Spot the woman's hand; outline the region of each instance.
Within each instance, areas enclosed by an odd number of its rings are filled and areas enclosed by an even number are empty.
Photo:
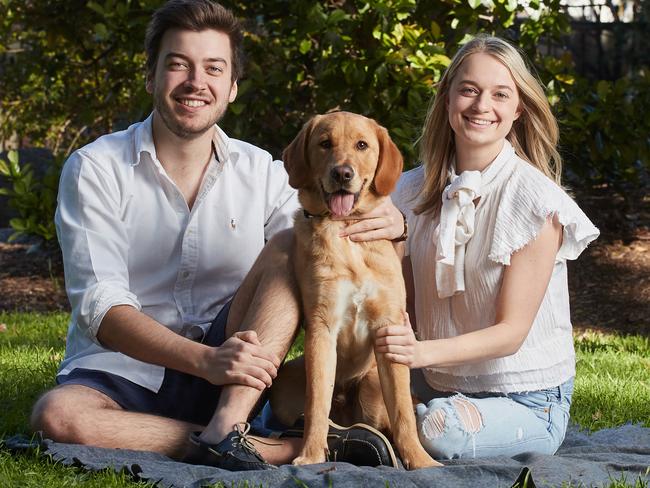
[[[405,313],[405,323],[403,326],[395,325],[387,326],[380,329],[376,332],[375,347],[375,352],[383,354],[390,361],[406,365],[410,368],[419,368],[427,366],[424,351],[424,343],[417,340],[413,330],[407,313]]]
[[[398,208],[391,202],[390,196],[382,199],[381,203],[371,211],[353,218],[358,221],[347,226],[339,235],[341,237],[348,237],[353,241],[367,241],[383,239],[392,240],[401,236],[404,232],[404,219],[402,214]],[[351,217],[338,217],[333,220],[347,220]]]

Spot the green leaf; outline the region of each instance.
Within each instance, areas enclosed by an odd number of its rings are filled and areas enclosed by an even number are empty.
[[[506,28],[511,27],[509,26],[513,25],[515,18],[515,13],[513,10],[511,14],[506,20],[503,21],[503,26]],[[516,1],[515,3],[515,9],[516,7]],[[510,9],[506,9],[509,10],[510,12]]]
[[[482,0],[468,0],[468,3],[472,9],[475,9],[482,5]]]
[[[301,54],[305,54],[309,52],[310,51],[312,46],[312,42],[309,38],[305,40],[301,41],[299,45],[299,51]]]
[[[108,38],[109,37],[109,33],[107,28],[105,24],[103,23],[96,23],[94,27],[95,35],[99,40],[103,40]]]
[[[7,164],[4,160],[0,159],[0,174],[5,175],[3,176],[8,176],[10,175],[9,168]]]
[[[14,218],[9,221],[9,225],[16,231],[21,232],[25,231],[27,228],[26,223],[24,219],[16,218]]]
[[[447,56],[443,54],[433,54],[435,55],[430,55],[428,59],[431,64],[441,65],[445,67],[446,67],[451,63],[451,59]]]
[[[437,39],[439,38],[441,33],[441,29],[438,23],[434,21],[432,21],[430,25],[430,30],[434,38]]]
[[[87,5],[87,7],[96,12],[102,16],[106,15],[105,14],[104,8],[99,4],[93,1],[89,1],[86,5]]]
[[[336,9],[329,15],[328,20],[329,25],[336,24],[337,24],[343,20],[347,19],[349,17],[348,16],[345,11],[344,11],[340,9]]]
[[[242,113],[245,107],[245,103],[233,103],[229,104],[229,109],[233,114],[238,115]]]
[[[8,161],[14,165],[18,165],[19,161],[19,156],[17,151],[15,150],[10,150],[7,155]]]
[[[465,34],[462,39],[458,42],[459,45],[463,45],[465,44],[474,38],[474,36],[470,34]]]
[[[568,85],[573,85],[575,81],[575,76],[574,76],[570,74],[557,74],[555,77],[561,82]]]
[[[596,86],[598,96],[602,99],[606,97],[610,90],[610,83],[604,80],[602,80],[598,82],[597,87]]]

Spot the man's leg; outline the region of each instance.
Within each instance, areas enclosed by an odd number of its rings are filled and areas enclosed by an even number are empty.
[[[43,431],[46,437],[61,442],[82,444],[110,448],[118,448],[154,451],[176,458],[182,457],[188,446],[188,437],[190,432],[201,429],[198,425],[159,416],[125,411],[111,398],[97,390],[77,384],[65,384],[51,390],[41,397],[35,405],[32,414],[31,422],[33,431]]]
[[[291,249],[293,245],[293,231],[285,231],[275,236],[264,248],[233,299],[229,312],[226,330],[226,338],[238,331],[254,330],[265,349],[281,358],[285,357],[297,333],[300,317],[300,304],[298,290],[291,260]],[[215,444],[224,439],[234,428],[235,424],[248,421],[249,417],[259,400],[262,392],[254,388],[241,385],[228,385],[223,387],[215,413],[201,436],[202,441]],[[301,442],[295,439],[285,441],[269,440],[270,444],[255,442],[256,447],[265,459],[272,464],[280,464],[293,460],[299,449]]]
[[[33,430],[42,430],[47,437],[60,442],[77,443],[105,447],[155,451],[174,457],[182,457],[189,446],[189,434],[193,431],[201,431],[202,426],[161,416],[126,411],[107,395],[96,389],[74,384],[60,386],[48,392],[40,398],[34,407],[31,421]],[[285,356],[297,331],[299,316],[296,288],[288,252],[293,242],[292,233],[288,231],[277,236],[266,245],[232,302],[227,324],[226,338],[238,330],[255,330],[262,343],[281,358]],[[224,388],[215,414],[206,433],[218,433],[220,440],[232,431],[235,423],[245,421],[259,399],[261,392],[252,388],[231,385]],[[272,452],[267,454],[264,444],[260,449],[270,463],[290,461],[298,450],[298,443],[292,440],[269,446]]]

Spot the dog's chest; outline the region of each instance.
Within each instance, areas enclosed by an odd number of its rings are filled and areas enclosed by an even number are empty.
[[[377,319],[377,310],[386,296],[392,294],[395,286],[401,285],[388,278],[397,272],[401,280],[399,262],[389,242],[356,243],[338,236],[342,223],[335,223],[312,227],[309,233],[301,234],[309,237],[300,243],[305,260],[297,266],[303,279],[299,280],[303,289],[303,297],[308,303],[310,309],[316,309],[327,315],[327,325],[331,332],[344,342],[349,335],[349,341],[358,344],[366,344],[370,339],[370,331],[374,329],[373,320]]]
[[[377,283],[370,281],[360,284],[345,280],[341,280],[336,283],[334,297],[334,312],[330,330],[342,341],[357,344],[364,344],[370,340],[370,330],[373,326],[369,322],[370,317],[368,306],[377,299]]]

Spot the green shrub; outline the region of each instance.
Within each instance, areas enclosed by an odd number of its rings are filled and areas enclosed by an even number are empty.
[[[614,81],[591,81],[580,79],[566,92],[557,106],[561,127],[562,152],[566,160],[567,179],[575,184],[606,185],[619,193],[625,198],[629,208],[635,208],[649,188],[650,181],[648,177],[650,161],[650,119],[647,115],[650,110],[650,71],[645,69],[635,76],[627,77]]]
[[[562,142],[570,176],[584,186],[605,182],[643,189],[648,147],[645,110],[631,110],[635,107],[648,107],[649,90],[647,80],[588,85],[572,76],[570,57],[556,59],[542,55],[539,46],[568,31],[568,21],[557,0],[542,3],[532,0],[524,16],[524,5],[511,0],[441,0],[421,2],[414,0],[350,0],[333,2],[272,0],[254,2],[223,0],[224,4],[245,20],[245,45],[249,60],[245,77],[240,81],[239,95],[222,124],[230,135],[264,147],[277,157],[311,115],[336,108],[367,114],[386,126],[405,156],[407,169],[417,163],[416,141],[436,83],[457,47],[477,32],[490,32],[515,41],[531,58],[563,123]],[[47,0],[0,0],[5,16],[0,15],[0,72],[3,81],[0,93],[0,141],[18,133],[23,144],[50,149],[56,162],[49,181],[35,181],[32,173],[15,162],[6,164],[13,204],[22,214],[12,222],[15,230],[51,239],[55,236],[51,224],[54,202],[52,196],[61,162],[73,150],[105,132],[120,129],[142,118],[151,110],[151,100],[144,90],[144,65],[143,40],[147,21],[161,0],[109,0],[54,2]]]
[[[33,169],[29,163],[20,165],[18,151],[8,151],[7,160],[0,159],[0,175],[8,180],[10,186],[0,187],[0,195],[9,196],[9,205],[18,212],[18,217],[11,219],[9,223],[15,232],[10,237],[10,241],[21,235],[37,236],[46,242],[56,239],[56,232],[53,220],[56,204],[59,177],[63,159],[59,156],[48,168],[42,178],[35,178]]]
[[[228,117],[223,123],[230,132],[267,148],[276,156],[295,135],[303,122],[313,114],[339,108],[371,116],[386,126],[403,153],[408,167],[416,163],[417,153],[415,146],[428,104],[435,91],[435,85],[454,52],[472,33],[491,32],[516,40],[533,58],[542,59],[535,49],[542,35],[552,37],[566,31],[568,24],[556,1],[547,2],[545,7],[531,1],[531,15],[515,25],[516,15],[524,11],[522,4],[508,0],[491,2],[471,1],[444,1],[388,0],[331,2],[264,0],[251,6],[243,2],[232,2],[241,17],[254,20],[248,25],[247,46],[250,60],[247,78],[241,84],[239,98],[230,109],[240,117]]]

